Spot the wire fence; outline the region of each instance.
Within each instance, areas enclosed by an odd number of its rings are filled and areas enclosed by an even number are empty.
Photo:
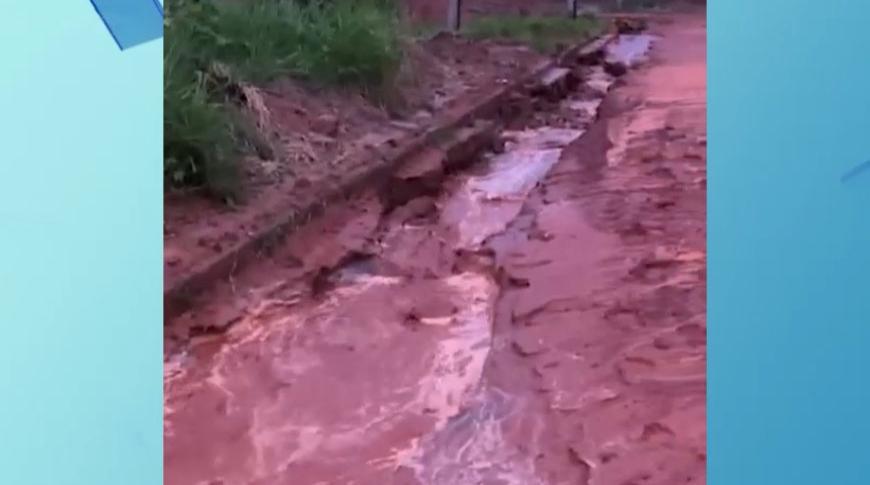
[[[411,20],[418,23],[423,22],[453,29],[458,29],[468,21],[478,17],[493,16],[564,16],[575,17],[587,12],[626,12],[665,9],[679,4],[696,5],[705,5],[707,0],[401,0],[404,4]]]

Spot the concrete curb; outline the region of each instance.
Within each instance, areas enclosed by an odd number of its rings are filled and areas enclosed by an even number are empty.
[[[199,261],[183,276],[167,284],[164,290],[164,324],[187,309],[198,295],[216,281],[228,278],[240,268],[276,245],[290,232],[320,214],[326,207],[366,188],[380,188],[391,179],[393,174],[428,149],[435,148],[446,153],[473,151],[480,148],[483,138],[479,134],[491,132],[494,125],[473,123],[480,120],[512,117],[510,96],[541,84],[549,71],[571,61],[596,58],[616,34],[608,33],[569,49],[552,59],[541,63],[519,79],[483,96],[478,93],[471,93],[465,96],[468,102],[457,102],[458,108],[443,113],[435,124],[423,132],[394,147],[384,146],[359,153],[359,157],[369,160],[376,159],[381,160],[353,173],[346,174],[340,182],[323,191],[317,199],[309,201],[301,208],[288,209],[285,213],[275,215],[271,223],[212,257]]]

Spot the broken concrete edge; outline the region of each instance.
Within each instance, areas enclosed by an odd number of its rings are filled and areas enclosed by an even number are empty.
[[[447,110],[436,123],[417,136],[411,137],[399,146],[384,146],[359,152],[358,156],[367,160],[379,157],[379,161],[348,174],[338,183],[320,192],[319,196],[302,207],[289,208],[285,212],[274,217],[272,222],[213,257],[204,259],[193,265],[184,276],[166,284],[164,291],[164,325],[190,308],[198,295],[217,281],[231,278],[243,266],[267,253],[295,229],[321,214],[327,207],[367,188],[379,189],[391,180],[393,174],[427,149],[434,148],[445,154],[444,169],[449,170],[469,161],[470,156],[486,149],[499,125],[494,119],[511,115],[500,110],[511,95],[524,90],[531,84],[540,83],[540,79],[550,70],[576,60],[599,56],[604,47],[615,38],[617,33],[606,33],[566,50],[554,58],[542,62],[517,80],[483,96],[478,92],[467,93],[457,105],[460,109]]]

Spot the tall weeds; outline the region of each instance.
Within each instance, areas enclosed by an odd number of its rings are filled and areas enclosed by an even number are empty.
[[[233,104],[229,88],[233,82],[265,83],[282,76],[290,76],[316,84],[353,86],[363,90],[385,90],[389,85],[402,62],[397,11],[392,0],[340,0],[300,3],[289,0],[227,0],[221,1],[167,0],[166,9],[164,68],[164,174],[170,187],[203,187],[214,195],[230,199],[237,195],[240,182],[238,162],[247,144],[238,117],[242,115]]]

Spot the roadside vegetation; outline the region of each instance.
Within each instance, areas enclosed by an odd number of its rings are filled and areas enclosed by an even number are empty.
[[[565,17],[509,16],[485,17],[471,21],[464,30],[466,35],[472,38],[483,39],[499,39],[512,40],[525,43],[544,53],[553,53],[559,45],[576,43],[586,38],[590,38],[599,32],[601,24],[593,15],[583,15],[576,19]]]
[[[372,92],[387,89],[401,62],[396,10],[391,0],[335,0],[328,2],[296,2],[292,0],[234,0],[218,1],[166,0],[164,69],[164,175],[168,186],[176,188],[191,187],[204,188],[212,195],[231,199],[239,195],[238,159],[252,143],[251,132],[234,101],[236,83],[264,83],[281,76],[290,76],[322,85],[350,86]]]
[[[334,86],[359,90],[373,97],[388,97],[394,94],[407,40],[417,39],[436,30],[433,26],[400,25],[399,0],[165,0],[164,69],[164,179],[170,191],[197,190],[232,203],[240,197],[242,187],[241,158],[263,145],[252,122],[243,113],[241,85],[265,85],[276,78],[289,77],[318,86]],[[496,17],[472,21],[463,32],[473,38],[501,38],[525,42],[544,52],[552,52],[560,43],[573,43],[596,34],[600,24],[593,18]]]

